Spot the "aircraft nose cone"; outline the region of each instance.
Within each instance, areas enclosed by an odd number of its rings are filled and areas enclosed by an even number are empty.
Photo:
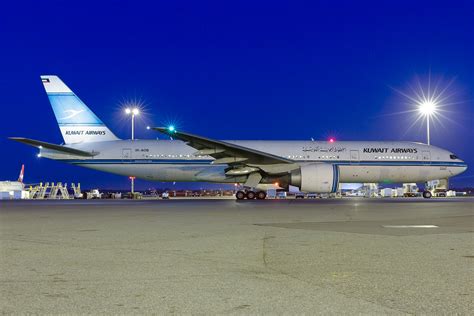
[[[464,165],[458,168],[456,168],[457,170],[456,175],[460,174],[464,172],[468,169],[467,165]]]

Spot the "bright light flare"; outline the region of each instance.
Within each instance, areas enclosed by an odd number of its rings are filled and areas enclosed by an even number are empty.
[[[433,80],[430,72],[428,75],[421,78],[417,76],[404,90],[393,88],[395,91],[405,98],[405,102],[401,103],[403,109],[399,112],[394,112],[387,115],[394,115],[413,114],[411,124],[406,129],[402,136],[404,136],[416,125],[422,122],[426,122],[427,143],[430,143],[429,131],[431,127],[437,128],[438,125],[446,129],[444,123],[448,121],[459,126],[459,123],[449,117],[447,114],[453,113],[456,108],[455,106],[465,102],[458,99],[458,91],[453,87],[454,79],[446,80],[441,75]]]
[[[132,108],[134,109],[128,108],[127,109],[126,107],[125,112],[128,116],[129,114],[138,115],[140,111],[139,110],[138,108]]]
[[[335,141],[335,139],[333,138],[329,138],[329,140],[327,140],[331,143],[334,143]]]
[[[436,113],[437,107],[437,103],[431,100],[425,100],[419,104],[419,109],[420,113],[424,115],[428,115],[428,116]]]
[[[176,130],[174,125],[170,125],[169,127],[168,125],[168,131],[171,132],[175,132]]]

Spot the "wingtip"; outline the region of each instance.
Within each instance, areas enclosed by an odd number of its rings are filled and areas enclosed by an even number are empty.
[[[177,132],[173,125],[168,127],[151,127],[152,130],[154,130],[167,134],[175,134]]]

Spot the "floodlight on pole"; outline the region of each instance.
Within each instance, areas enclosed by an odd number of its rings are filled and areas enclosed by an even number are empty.
[[[131,139],[134,140],[134,122],[135,116],[139,114],[139,109],[137,108],[129,109],[131,108],[126,108],[125,111],[126,114],[129,115],[131,114],[132,123],[131,126],[131,130],[132,134]]]
[[[430,72],[425,78],[421,79],[417,76],[412,84],[409,85],[409,90],[404,92],[404,91],[394,88],[395,91],[406,98],[411,109],[393,113],[393,114],[416,113],[413,117],[414,119],[413,123],[408,128],[408,129],[412,128],[417,122],[424,122],[426,116],[426,142],[429,146],[431,143],[430,130],[435,123],[439,123],[442,127],[443,125],[442,119],[450,120],[444,114],[448,112],[446,107],[462,103],[460,100],[455,100],[454,98],[457,93],[455,89],[453,89],[454,78],[448,81],[443,80],[442,77],[438,77],[438,79],[432,80]]]
[[[418,104],[418,108],[421,115],[426,116],[426,124],[427,144],[430,145],[430,120],[432,115],[436,114],[437,106],[436,102],[431,100],[424,100]]]

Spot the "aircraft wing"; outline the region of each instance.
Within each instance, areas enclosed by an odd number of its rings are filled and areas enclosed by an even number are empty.
[[[293,169],[294,161],[264,152],[223,141],[211,139],[163,127],[155,127],[153,129],[180,140],[184,141],[190,146],[198,150],[194,155],[208,155],[214,158],[213,164],[244,165],[258,167],[265,170],[265,166],[273,165],[283,167],[280,165],[287,165],[282,168],[292,170]]]
[[[41,149],[42,148],[48,149],[60,152],[66,154],[76,155],[77,156],[90,157],[98,155],[98,153],[96,152],[89,152],[76,149],[64,146],[54,144],[36,140],[26,138],[18,137],[11,137],[8,139],[12,140],[32,146],[36,147]]]

